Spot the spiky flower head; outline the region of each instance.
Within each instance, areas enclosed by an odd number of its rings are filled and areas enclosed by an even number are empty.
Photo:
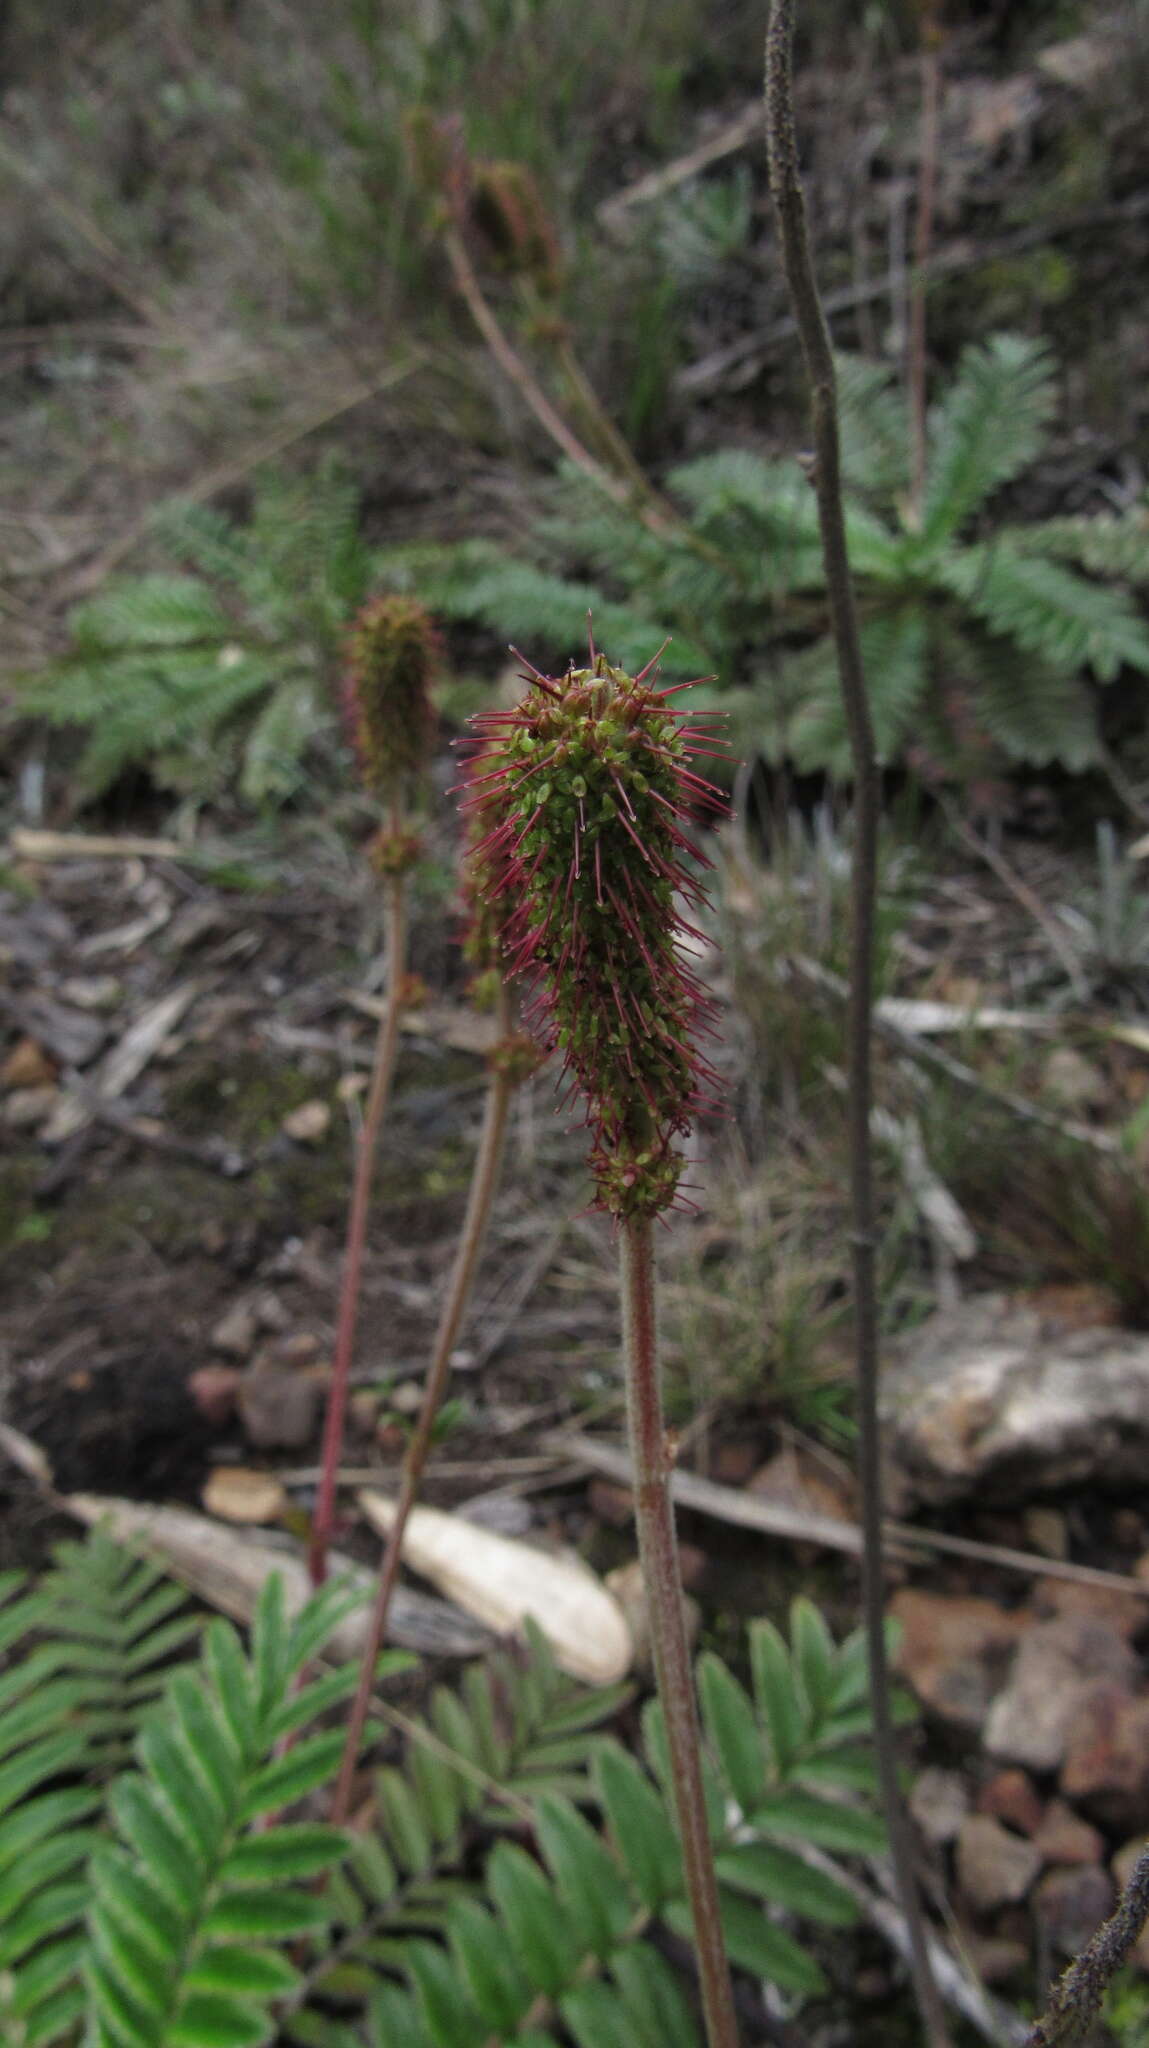
[[[711,1105],[714,1075],[698,1044],[709,1028],[707,1001],[677,942],[692,931],[678,910],[705,900],[685,861],[706,864],[686,829],[692,809],[722,807],[721,795],[690,765],[709,740],[652,680],[655,662],[635,677],[614,667],[592,649],[590,665],[553,679],[531,669],[527,692],[514,711],[482,713],[471,722],[480,742],[467,772],[468,803],[487,829],[479,851],[509,964],[528,986],[526,1021],[546,1043],[557,1045],[572,1083],[585,1097],[598,1204],[617,1217],[654,1215],[674,1202],[682,1165],[673,1140],[686,1133],[697,1110]]]
[[[384,595],[366,604],[355,618],[348,637],[344,697],[347,720],[364,784],[370,793],[394,808],[402,808],[407,797],[418,789],[428,771],[437,721],[430,690],[439,662],[439,637],[425,608],[407,595]]]

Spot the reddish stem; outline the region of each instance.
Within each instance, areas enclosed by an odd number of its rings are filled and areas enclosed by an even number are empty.
[[[379,1655],[384,1641],[406,1526],[416,1500],[433,1439],[433,1430],[448,1375],[450,1361],[469,1299],[499,1179],[510,1105],[516,1083],[508,1072],[492,1069],[484,1119],[457,1254],[440,1319],[417,1425],[405,1456],[395,1520],[387,1537],[356,1692],[352,1705],[331,1814],[336,1826],[346,1823]],[[512,1022],[509,996],[504,982],[500,987],[499,1021],[501,1037],[509,1034]]]
[[[333,1362],[321,1455],[321,1475],[310,1539],[308,1563],[313,1586],[319,1586],[325,1579],[332,1532],[359,1305],[363,1257],[378,1141],[392,1085],[397,1055],[407,948],[406,876],[397,874],[387,880],[388,992],[377,1035],[370,1087],[357,1152],[339,1300]]]
[[[738,2035],[701,1774],[699,1726],[685,1622],[669,1481],[672,1462],[664,1431],[658,1365],[652,1225],[649,1218],[630,1218],[621,1223],[620,1245],[627,1403],[635,1481],[636,1524],[659,1696],[664,1713],[675,1809],[688,1897],[693,1921],[708,2048],[738,2048]]]

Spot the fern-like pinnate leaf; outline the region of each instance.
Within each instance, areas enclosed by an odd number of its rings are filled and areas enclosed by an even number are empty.
[[[52,1568],[31,1592],[14,1585],[0,1613],[0,1648],[8,1657],[0,1676],[0,2014],[4,2041],[27,2048],[60,2043],[83,2007],[79,1970],[88,1860],[95,1848],[106,1783],[128,1756],[137,1729],[163,1692],[173,1658],[187,1650],[200,1625],[187,1611],[186,1596],[151,1563],[120,1547],[98,1529],[83,1542],[60,1545]]]
[[[274,1576],[263,1590],[246,1654],[229,1623],[211,1622],[201,1666],[178,1671],[164,1692],[163,1711],[147,1720],[137,1744],[137,1769],[118,1778],[110,1802],[115,1834],[93,1852],[87,1969],[90,2048],[256,2048],[274,2036],[274,2003],[294,1990],[298,1973],[283,1951],[289,1942],[323,1928],[328,1910],[311,1882],[337,1862],[344,1845],[340,1831],[314,1822],[260,1824],[287,1802],[304,1797],[331,1778],[342,1746],[342,1732],[303,1733],[283,1756],[275,1754],[283,1707],[296,1679],[346,1611],[347,1595],[337,1587],[318,1595],[292,1622],[285,1615],[280,1580]]]
[[[379,1787],[380,1831],[351,1848],[349,1866],[364,1897],[368,1865],[383,1911],[311,1977],[311,1997],[285,2024],[298,2048],[349,2048],[345,2020],[330,2016],[331,2002],[364,2001],[371,2048],[495,2048],[570,2037],[589,2048],[699,2048],[700,2034],[691,1999],[651,1938],[660,1922],[689,1942],[692,1935],[670,1793],[670,1769],[661,1710],[652,1702],[641,1717],[646,1763],[601,1737],[584,1754],[574,1793],[537,1789],[529,1805],[533,1850],[506,1840],[489,1854],[479,1894],[462,1877],[470,1816],[482,1813],[485,1773],[501,1761],[493,1733],[498,1720],[524,1731],[539,1713],[523,1691],[522,1672],[504,1667],[495,1684],[476,1666],[460,1696],[440,1692],[433,1715],[441,1773],[453,1748],[468,1768],[460,1774],[458,1831],[435,1850],[443,1819],[407,1763],[401,1801],[394,1774]],[[800,1925],[839,1929],[855,1922],[858,1907],[847,1887],[803,1855],[804,1844],[857,1854],[882,1850],[885,1836],[874,1809],[862,1633],[837,1646],[817,1610],[802,1600],[793,1609],[789,1645],[771,1624],[756,1625],[752,1637],[753,1693],[711,1654],[698,1662],[707,1800],[720,1884],[720,1903],[730,1954],[739,1965],[801,1997],[825,1990],[824,1973],[798,1931]],[[568,1703],[566,1722],[592,1724],[598,1694]],[[403,1889],[397,1873],[417,1855],[423,1859],[419,1885]],[[343,1913],[349,1878],[342,1871],[330,1891],[336,1918]],[[557,1681],[545,1662],[540,1676],[544,1695]]]
[[[923,510],[923,535],[930,545],[956,535],[998,488],[1016,478],[1033,460],[1042,446],[1056,403],[1053,363],[1043,344],[1003,333],[964,350],[954,382],[929,415],[927,488]]]
[[[305,754],[333,717],[331,691],[342,632],[370,587],[375,557],[359,535],[357,492],[337,470],[328,465],[309,478],[265,476],[247,525],[234,524],[205,506],[173,507],[154,525],[153,546],[179,564],[179,569],[117,578],[71,613],[72,646],[59,663],[18,683],[21,704],[56,725],[84,728],[88,736],[76,773],[86,794],[98,794],[126,770],[146,765],[161,784],[198,795],[214,794],[234,780],[247,801],[261,806],[281,801],[298,787]]]

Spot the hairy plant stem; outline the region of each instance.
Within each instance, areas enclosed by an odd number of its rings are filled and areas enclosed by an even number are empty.
[[[611,450],[623,473],[618,474],[591,452],[562,417],[505,334],[482,289],[459,228],[451,224],[444,231],[444,246],[457,288],[496,363],[513,384],[544,431],[573,465],[613,502],[631,512],[653,534],[664,541],[680,542],[701,558],[728,568],[727,558],[697,534],[658,495],[604,411],[579,368],[576,380],[593,413],[599,431],[609,434]],[[567,367],[575,361],[567,347]]]
[[[312,1582],[317,1587],[325,1578],[335,1514],[335,1505],[358,1314],[364,1249],[378,1142],[392,1086],[397,1055],[407,953],[407,878],[401,873],[388,878],[386,889],[388,992],[377,1035],[370,1086],[357,1151],[338,1306],[335,1344],[321,1455],[321,1474],[307,1558]]]
[[[926,488],[927,449],[926,306],[927,275],[932,249],[938,157],[940,93],[940,42],[939,0],[921,0],[922,19],[920,64],[922,87],[918,182],[908,330],[907,388],[909,405],[911,454],[910,515],[913,526],[920,529]]]
[[[658,1362],[654,1262],[651,1219],[627,1218],[620,1223],[621,1276],[627,1404],[635,1482],[635,1508],[641,1566],[649,1618],[658,1692],[664,1716],[686,1885],[693,1921],[708,2048],[738,2048],[738,2035],[701,1774],[699,1725],[685,1624],[669,1478],[672,1460],[664,1431]]]
[[[1089,2037],[1106,1991],[1119,1968],[1125,1961],[1149,1918],[1149,1849],[1138,1857],[1114,1914],[1096,1931],[1079,1958],[1068,1968],[1055,1987],[1046,2013],[1036,2022],[1026,2038],[1025,2048],[1075,2048]]]
[[[487,1093],[484,1121],[472,1174],[467,1207],[451,1276],[443,1303],[417,1424],[404,1458],[396,1516],[386,1542],[332,1807],[332,1819],[337,1825],[346,1822],[379,1653],[382,1649],[408,1521],[416,1500],[432,1444],[434,1427],[448,1376],[450,1360],[467,1307],[498,1184],[511,1104],[517,1083],[513,1074],[493,1067]],[[512,1005],[506,982],[500,982],[498,1018],[500,1037],[508,1036],[513,1026]]]
[[[875,1227],[871,1141],[874,924],[880,792],[844,524],[835,379],[830,341],[813,270],[793,119],[792,70],[794,0],[771,0],[766,46],[765,102],[770,182],[779,225],[782,256],[811,391],[815,450],[814,475],[829,607],[854,768],[855,832],[851,886],[851,945],[849,1018],[849,1132],[859,1453],[863,1540],[862,1586],[875,1750],[900,1902],[907,1923],[915,1994],[930,2048],[950,2048],[944,2011],[930,1963],[924,1919],[898,1778],[885,1636],[882,1543],[882,1498],[878,1412],[879,1351],[875,1271]]]

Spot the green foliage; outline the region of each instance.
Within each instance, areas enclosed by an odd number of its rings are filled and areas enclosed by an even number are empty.
[[[350,1872],[359,1898],[372,1899],[372,1931],[365,1940],[358,1925],[314,1982],[313,1997],[288,2022],[289,2037],[303,2048],[348,2048],[362,2037],[329,2012],[334,1998],[366,2000],[371,2048],[487,2048],[487,2044],[555,2042],[561,2027],[582,2047],[659,2048],[666,2042],[697,2048],[700,2038],[690,2003],[650,1936],[659,1921],[689,1941],[690,1921],[670,1804],[670,1772],[661,1710],[652,1702],[642,1714],[645,1766],[610,1738],[585,1739],[602,1717],[597,1695],[571,1697],[560,1724],[572,1732],[545,1741],[563,1780],[531,1787],[530,1823],[539,1856],[505,1840],[490,1853],[478,1888],[462,1876],[466,1812],[479,1817],[499,1754],[491,1745],[491,1713],[507,1674],[492,1689],[487,1675],[468,1674],[464,1700],[442,1690],[430,1716],[439,1742],[469,1766],[445,1794],[443,1746],[415,1776],[413,1758],[380,1789],[381,1833],[358,1844],[337,1883],[338,1909],[346,1915]],[[769,1622],[752,1626],[750,1691],[712,1654],[699,1659],[698,1682],[707,1759],[706,1782],[727,1942],[734,1962],[799,1997],[826,1990],[822,1968],[778,1916],[832,1929],[853,1924],[857,1906],[846,1885],[803,1857],[804,1844],[845,1854],[881,1852],[885,1834],[873,1811],[864,1646],[859,1633],[837,1647],[815,1607],[800,1599],[793,1608],[790,1645]],[[534,1637],[527,1672],[554,1699],[555,1674],[540,1638]],[[521,1668],[504,1709],[515,1718],[532,1711]],[[601,1811],[601,1832],[579,1806]]]
[[[256,2048],[276,2037],[305,2048],[533,2048],[568,2037],[582,2048],[698,2048],[692,1998],[653,1938],[659,1923],[689,1939],[689,1917],[670,1805],[666,1736],[657,1704],[642,1714],[643,1763],[601,1732],[625,1691],[589,1692],[559,1674],[540,1634],[435,1693],[400,1762],[377,1773],[374,1827],[349,1839],[315,1819],[281,1816],[330,1780],[342,1745],[341,1728],[316,1726],[348,1693],[354,1673],[314,1669],[352,1595],[327,1588],[290,1621],[275,1577],[265,1587],[246,1650],[229,1623],[210,1621],[194,1658],[180,1593],[100,1535],[69,1550],[38,1592],[0,1582],[0,1645],[8,1654],[0,1698],[0,2000],[11,2048],[115,2048]],[[698,1662],[708,1798],[728,1943],[735,1962],[798,1997],[818,1995],[826,1980],[794,1927],[844,1928],[856,1917],[851,1890],[804,1847],[849,1854],[881,1851],[868,1750],[865,1656],[860,1634],[837,1646],[815,1608],[796,1602],[788,1644],[770,1623],[752,1627],[748,1689],[712,1654]]]
[[[906,406],[887,369],[846,358],[839,363],[847,527],[879,756],[933,772],[979,774],[1013,760],[1083,769],[1100,756],[1093,690],[1127,667],[1149,673],[1149,635],[1128,587],[1149,582],[1149,514],[1141,506],[1126,514],[1013,525],[994,517],[994,496],[1031,466],[1047,439],[1055,403],[1054,365],[1040,344],[1000,334],[968,349],[928,420],[927,486],[920,521],[910,511]],[[681,465],[666,481],[685,514],[678,534],[654,535],[570,474],[563,476],[551,520],[540,525],[536,560],[512,562],[489,549],[424,551],[420,560],[395,556],[386,572],[401,582],[417,570],[427,599],[448,614],[500,622],[565,658],[579,651],[582,616],[592,607],[599,641],[619,660],[675,634],[664,664],[670,674],[712,669],[734,684],[732,737],[808,771],[848,772],[849,750],[827,618],[815,498],[798,464],[728,448]],[[580,565],[578,582],[555,572],[559,563]]]
[[[17,689],[20,705],[57,725],[82,727],[88,736],[77,770],[83,793],[96,795],[126,770],[146,765],[162,785],[198,796],[217,794],[235,780],[244,800],[260,806],[284,800],[299,786],[308,749],[332,722],[332,686],[342,634],[369,587],[373,556],[359,535],[357,495],[352,485],[330,466],[309,478],[267,477],[256,495],[250,519],[242,526],[201,505],[178,508],[157,525],[155,540],[173,568],[113,580],[70,614],[71,649],[53,668],[24,679]]]

